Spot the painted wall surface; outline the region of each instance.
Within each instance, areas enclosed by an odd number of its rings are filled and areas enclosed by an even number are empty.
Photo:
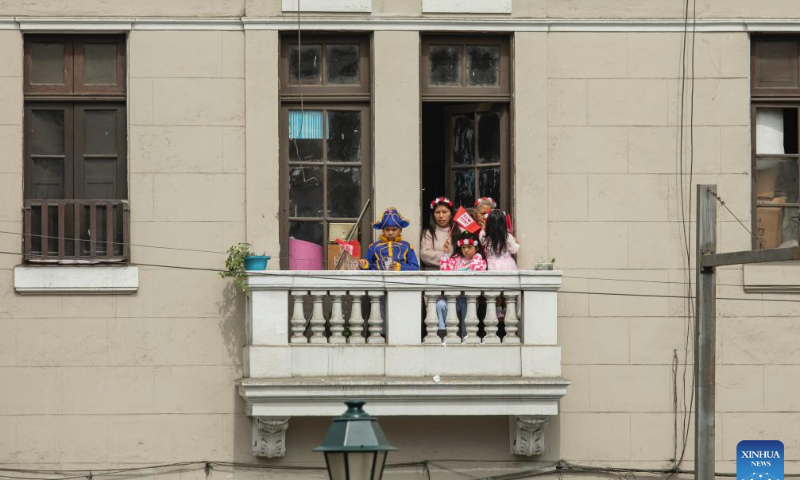
[[[549,424],[547,460],[643,467],[668,467],[674,455],[673,361],[677,355],[678,422],[682,422],[687,305],[682,210],[694,212],[676,174],[681,115],[688,122],[688,103],[681,107],[681,33],[598,32],[526,33],[515,34],[515,184],[522,267],[530,268],[538,256],[555,256],[566,277],[558,303],[564,376],[574,382],[561,405],[562,415]],[[203,459],[250,462],[250,424],[233,384],[241,376],[244,312],[242,296],[213,272],[140,266],[140,288],[134,296],[18,296],[13,289],[12,271],[20,256],[0,254],[0,464],[28,468],[97,468]],[[266,31],[171,31],[133,31],[129,35],[129,172],[132,255],[138,264],[219,268],[227,246],[245,239],[270,252],[277,249],[278,34]],[[779,439],[786,445],[788,472],[800,472],[800,412],[796,383],[800,370],[799,303],[769,301],[796,296],[743,293],[743,268],[723,268],[719,274],[719,295],[747,300],[718,302],[717,470],[734,471],[736,443],[743,439]],[[697,33],[696,40],[693,183],[716,183],[729,208],[741,219],[750,219],[749,43],[746,33]],[[378,204],[396,203],[417,225],[418,187],[418,33],[378,32],[373,35],[375,199]],[[401,449],[391,460],[459,459],[488,460],[484,464],[445,463],[478,476],[526,468],[528,464],[492,463],[520,461],[508,453],[507,418],[381,419],[388,437]],[[22,228],[22,36],[18,30],[0,32],[0,231],[20,232]],[[89,2],[70,2],[70,16],[139,15],[143,16],[224,17],[281,15],[280,0]],[[683,18],[681,1],[514,0],[512,16],[539,18]],[[798,18],[794,0],[697,0],[700,18]],[[322,465],[320,456],[312,453],[330,420],[297,418],[289,424],[287,456],[274,465]],[[748,249],[750,236],[722,209],[719,230],[720,250]],[[30,1],[0,2],[0,15],[65,15],[64,6]],[[421,0],[373,0],[373,15],[422,16]],[[20,252],[19,235],[0,233],[0,252]],[[268,478],[323,478],[320,472],[275,471]],[[419,478],[420,470],[408,468],[387,478]],[[435,478],[458,478],[440,467],[431,466]],[[393,164],[409,160],[411,165],[399,179]],[[690,469],[694,446],[690,438],[685,455]],[[605,296],[600,292],[642,294],[646,297]],[[203,478],[203,470],[171,475]],[[153,249],[153,245],[212,252]],[[236,476],[266,476],[237,469]]]

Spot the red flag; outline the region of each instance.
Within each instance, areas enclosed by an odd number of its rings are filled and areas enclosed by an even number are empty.
[[[506,214],[506,220],[507,228],[509,233],[513,233],[513,225],[512,220],[510,214]]]
[[[480,232],[481,228],[470,214],[462,206],[458,210],[455,215],[454,221],[462,228],[474,234]]]
[[[352,256],[356,258],[360,257],[360,243],[356,240],[348,242],[342,240],[338,238],[334,239],[338,245],[345,251]]]

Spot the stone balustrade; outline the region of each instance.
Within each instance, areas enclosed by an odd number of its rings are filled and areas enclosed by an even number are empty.
[[[248,279],[248,327],[250,345],[319,344],[338,345],[380,344],[395,345],[475,344],[490,345],[538,344],[554,345],[557,325],[556,293],[561,284],[561,273],[556,271],[487,272],[436,272],[269,271],[258,273],[253,271]],[[438,335],[439,325],[436,303],[443,300],[448,306],[445,321],[446,335],[442,338]],[[460,322],[456,307],[460,297],[466,306],[463,320],[466,334],[460,335]],[[498,334],[500,323],[498,312],[504,313],[502,336]]]

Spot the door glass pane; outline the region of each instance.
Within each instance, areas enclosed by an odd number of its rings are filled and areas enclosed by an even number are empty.
[[[33,183],[30,196],[35,199],[64,199],[64,159],[52,159],[32,158],[31,163]]]
[[[361,162],[361,116],[360,112],[348,111],[329,111],[328,116],[328,161],[336,161]]]
[[[289,167],[289,217],[323,217],[323,171],[322,167]]]
[[[357,85],[359,82],[359,45],[329,45],[326,47],[327,71],[327,83],[337,85]]]
[[[498,202],[501,197],[500,194],[500,167],[494,167],[492,168],[481,168],[479,171],[479,197],[490,197],[494,199]],[[498,204],[499,207],[502,206]]]
[[[30,78],[31,84],[44,85],[62,85],[65,83],[64,74],[64,43],[41,43],[37,42],[31,44],[31,57]]]
[[[497,112],[480,113],[478,130],[479,134],[478,143],[479,163],[500,163],[500,116]]]
[[[762,249],[779,248],[798,246],[798,208],[762,207],[758,207],[756,233],[758,248]]]
[[[289,110],[289,148],[288,156],[291,161],[322,161],[323,122],[322,110],[311,110],[307,111],[295,110]]]
[[[84,84],[89,85],[117,85],[117,44],[91,43],[86,43],[84,47]]]
[[[759,108],[756,113],[756,154],[798,154],[798,112],[796,108]]]
[[[101,159],[93,158],[84,160],[84,197],[90,199],[113,199],[117,198],[116,185],[116,180],[117,168],[116,159]]]
[[[793,41],[757,41],[756,46],[756,63],[755,68],[756,86],[764,88],[794,88],[798,86],[797,42]]]
[[[461,85],[461,46],[445,46],[431,46],[429,50],[429,83],[434,86]]]
[[[35,155],[64,155],[64,110],[31,110],[31,153]]]
[[[454,186],[453,190],[455,193],[454,197],[457,204],[466,208],[472,207],[475,199],[475,170],[471,169],[454,170]]]
[[[798,173],[797,160],[793,158],[758,158],[756,162],[756,197],[759,202],[780,203],[798,203]]]
[[[289,46],[288,58],[289,64],[289,83],[294,85],[301,84],[321,84],[322,78],[321,74],[322,70],[321,65],[321,45],[304,45],[299,49],[297,45]]]
[[[288,242],[289,258],[289,270],[322,270],[323,264],[323,227],[322,223],[293,221],[289,223],[289,238]]]
[[[117,113],[115,110],[84,110],[84,129],[85,153],[90,154],[117,154],[116,147],[116,125],[117,121],[116,117]]]
[[[499,47],[489,46],[468,46],[466,52],[467,84],[470,86],[495,86],[499,85],[499,74],[500,52]]]
[[[465,114],[453,115],[453,163],[462,165],[474,163],[474,142],[475,138],[474,113],[469,113]]]
[[[361,169],[357,167],[330,167],[328,170],[328,216],[334,218],[357,218],[360,212],[361,206]]]

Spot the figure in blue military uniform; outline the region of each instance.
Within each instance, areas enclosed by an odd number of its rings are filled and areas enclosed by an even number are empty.
[[[396,208],[390,207],[383,212],[381,220],[373,224],[373,229],[382,230],[382,239],[370,245],[365,254],[365,258],[359,261],[360,269],[398,271],[419,271],[419,264],[416,254],[412,246],[401,238],[402,229],[408,226],[409,222],[399,214]]]

